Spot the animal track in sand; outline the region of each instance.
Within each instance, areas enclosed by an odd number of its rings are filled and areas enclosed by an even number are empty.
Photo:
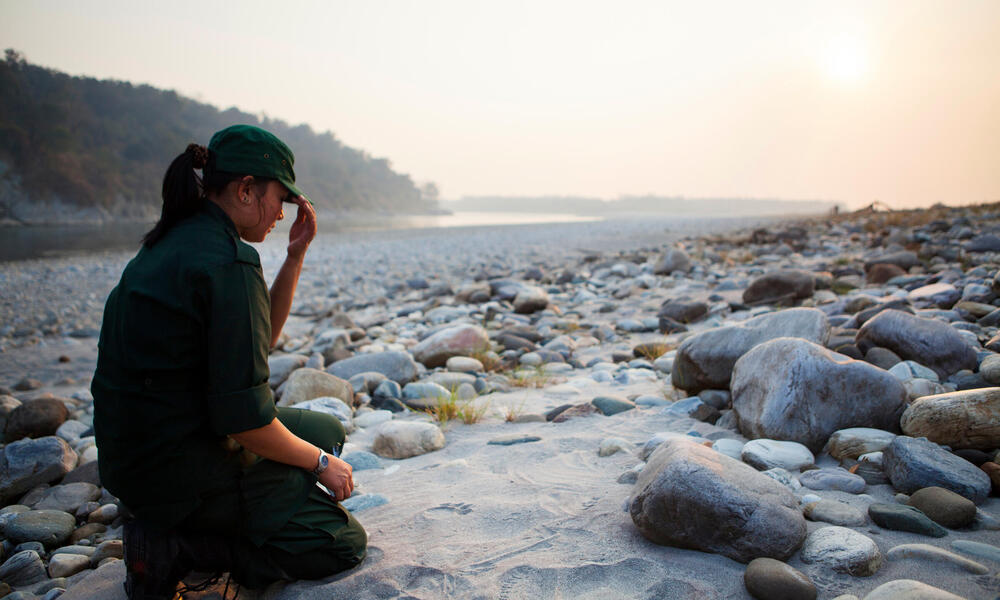
[[[667,598],[689,600],[718,597],[711,585],[703,582],[680,578],[666,571],[661,564],[643,559],[634,558],[610,564],[595,564],[550,568],[540,568],[529,565],[522,565],[506,570],[499,578],[500,590],[497,597],[501,600],[514,600],[522,598],[550,597],[573,598],[580,600],[613,598],[619,597],[628,590],[634,590],[636,582],[649,581],[649,587],[642,592],[642,598]]]

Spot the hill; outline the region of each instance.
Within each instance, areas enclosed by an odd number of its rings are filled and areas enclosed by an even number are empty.
[[[459,200],[443,203],[447,209],[458,211],[506,211],[540,213],[565,213],[592,216],[659,214],[668,214],[676,216],[742,216],[765,215],[820,214],[829,212],[837,204],[831,201],[809,200],[791,200],[760,198],[696,198],[649,196],[624,196],[607,201],[598,198],[567,196],[506,197],[502,196],[466,196]]]
[[[235,123],[248,123],[271,130],[295,151],[297,179],[319,208],[340,212],[416,213],[436,209],[434,194],[422,193],[408,175],[396,173],[388,160],[342,144],[332,132],[316,133],[308,125],[291,125],[279,120],[261,118],[232,108],[222,110],[166,90],[126,82],[74,76],[27,63],[17,52],[7,49],[5,60],[0,61],[0,222],[49,224],[133,220],[153,220],[159,215],[162,177],[171,160],[191,142],[206,144],[213,132]]]

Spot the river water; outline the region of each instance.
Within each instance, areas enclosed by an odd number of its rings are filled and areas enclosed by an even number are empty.
[[[121,223],[109,225],[92,225],[35,227],[25,226],[0,228],[0,261],[11,261],[92,253],[99,251],[138,248],[141,238],[151,227],[152,223]],[[601,217],[587,217],[557,213],[476,212],[466,211],[443,215],[385,215],[333,217],[320,217],[319,227],[322,232],[346,232],[501,225],[584,222],[601,220]],[[285,233],[294,219],[292,211],[271,235]]]

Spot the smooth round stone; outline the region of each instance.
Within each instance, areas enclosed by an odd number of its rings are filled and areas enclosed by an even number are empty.
[[[911,558],[921,560],[925,560],[943,563],[958,567],[968,572],[978,575],[983,575],[989,573],[989,569],[980,563],[965,558],[947,550],[928,544],[917,543],[898,545],[889,550],[885,555],[891,560],[897,560],[903,558]]]
[[[598,451],[598,456],[603,457],[610,456],[619,452],[628,452],[632,450],[633,444],[621,438],[613,437],[615,438],[605,438],[600,444]]]
[[[786,487],[793,491],[800,489],[801,485],[797,479],[788,471],[779,467],[775,467],[761,472],[762,474],[771,478],[777,481]]]
[[[909,532],[934,537],[944,537],[948,532],[915,507],[901,504],[873,503],[868,508],[869,515],[876,524],[886,529]]]
[[[99,523],[107,525],[113,522],[119,516],[119,510],[116,504],[109,503],[103,505],[88,516],[88,523]]]
[[[45,554],[45,547],[41,542],[33,541],[26,542],[23,542],[14,547],[12,554],[22,552],[27,550],[31,550],[43,555]]]
[[[68,577],[86,569],[90,568],[90,558],[86,556],[75,554],[62,553],[51,556],[49,563],[48,572],[50,577]]]
[[[884,471],[894,487],[901,492],[910,493],[922,488],[935,486],[949,489],[977,503],[984,502],[990,490],[990,478],[981,470],[938,445],[925,439],[905,436],[898,436],[883,452]]]
[[[105,533],[107,529],[106,525],[98,523],[87,523],[78,528],[73,532],[68,540],[69,543],[79,543],[84,540],[87,540],[97,535]]]
[[[845,503],[832,500],[821,500],[807,504],[803,508],[804,516],[809,520],[828,523],[839,526],[848,527],[861,527],[867,522],[865,515],[858,509]]]
[[[731,407],[731,393],[727,390],[702,390],[697,396],[705,403],[719,410],[723,410]]]
[[[663,397],[650,395],[642,395],[635,399],[636,406],[653,407],[665,406],[671,404],[672,402]]]
[[[386,458],[401,459],[420,455],[443,448],[446,442],[445,437],[440,428],[431,423],[415,421],[404,421],[392,420],[378,426],[375,431],[375,438],[372,446],[374,453]]]
[[[124,550],[122,540],[106,540],[97,546],[94,553],[90,557],[92,566],[96,566],[106,559],[111,558],[122,559]]]
[[[361,494],[352,496],[341,503],[343,507],[352,512],[359,512],[371,508],[383,505],[389,502],[388,498],[381,494],[374,493],[372,494]]]
[[[80,506],[89,502],[97,500],[101,494],[100,488],[90,483],[80,482],[54,486],[46,491],[41,500],[33,508],[38,509],[58,510],[69,513],[75,513]]]
[[[392,411],[380,409],[358,415],[353,421],[356,427],[365,428],[372,427],[393,419],[393,415]]]
[[[808,564],[820,563],[837,572],[846,573],[856,576],[868,576],[876,573],[883,563],[883,558],[875,542],[866,536],[851,529],[837,526],[828,526],[813,531],[804,541],[801,552],[802,561]]]
[[[744,574],[744,584],[751,595],[760,600],[815,600],[817,596],[817,589],[808,576],[783,562],[771,558],[761,557],[753,560],[749,563]]]
[[[804,506],[805,505],[822,500],[822,497],[816,494],[811,494],[807,493],[800,497],[800,504]]]
[[[17,513],[7,522],[5,529],[6,537],[16,543],[27,541],[37,541],[42,543],[47,547],[54,547],[59,545],[67,539],[74,531],[76,523],[74,516],[64,512],[53,510],[34,510],[29,512]]]
[[[915,580],[901,579],[884,583],[865,596],[863,600],[965,600],[965,598]]]
[[[540,354],[536,352],[528,352],[521,356],[519,360],[519,364],[526,366],[531,366],[535,367],[543,365],[544,360]]]
[[[372,469],[379,469],[383,468],[382,462],[378,456],[370,452],[364,451],[355,451],[344,455],[342,459],[350,465],[354,471],[358,471]]]
[[[38,553],[32,550],[28,550],[11,555],[0,567],[0,580],[12,586],[18,587],[30,585],[39,582],[48,576],[42,560]]]
[[[722,438],[713,442],[712,448],[721,453],[737,460],[741,460],[741,454],[744,444],[744,443],[738,440],[730,438]]]
[[[935,382],[939,382],[939,376],[935,371],[916,362],[911,360],[905,360],[895,365],[887,371],[901,381],[905,381],[916,378],[929,380]]]
[[[73,545],[58,548],[51,553],[52,555],[65,554],[72,554],[81,555],[89,557],[93,555],[96,551],[96,547],[92,546]]]
[[[984,380],[993,385],[1000,385],[1000,354],[993,354],[986,357],[980,364],[979,371]]]
[[[859,458],[863,454],[881,451],[897,436],[893,433],[879,429],[858,427],[839,430],[833,433],[825,446],[824,451],[839,460]]]
[[[482,372],[484,369],[482,362],[472,357],[455,356],[448,359],[445,366],[448,371],[463,373],[473,373]]]
[[[866,483],[862,477],[839,467],[808,470],[800,475],[799,480],[802,485],[814,490],[833,490],[856,494],[862,493],[865,489]]]
[[[994,545],[968,540],[955,540],[950,544],[954,550],[970,555],[990,560],[996,562],[1000,562],[1000,547]]]
[[[974,521],[976,513],[976,507],[974,503],[966,498],[951,491],[940,487],[928,487],[916,491],[910,495],[909,504],[918,509],[934,521],[942,526],[954,529],[965,527],[969,525]]]
[[[741,453],[741,460],[760,470],[778,467],[794,472],[814,464],[814,457],[807,447],[796,442],[762,439],[757,439],[746,442]]]
[[[488,445],[492,445],[507,446],[540,441],[541,437],[532,435],[518,434],[510,434],[508,435],[500,436],[492,439],[487,442]]]
[[[611,396],[599,396],[594,398],[591,402],[603,415],[610,416],[633,409],[637,406],[634,403],[624,398]]]

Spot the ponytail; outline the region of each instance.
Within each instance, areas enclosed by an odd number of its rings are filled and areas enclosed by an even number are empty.
[[[167,169],[162,186],[163,205],[160,219],[155,225],[143,238],[143,244],[147,247],[152,247],[177,223],[195,213],[201,205],[203,199],[202,181],[195,173],[194,169],[204,169],[209,160],[209,152],[205,147],[190,143],[185,151],[176,157]]]

